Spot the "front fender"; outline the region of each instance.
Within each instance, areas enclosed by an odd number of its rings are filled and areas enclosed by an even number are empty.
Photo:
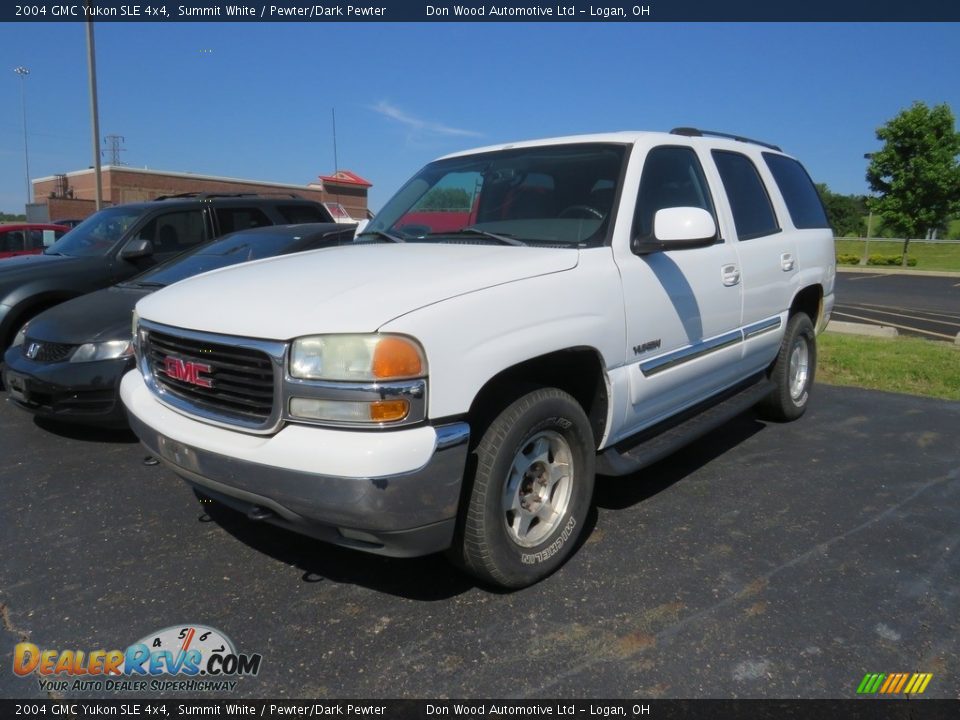
[[[524,361],[556,351],[576,347],[592,347],[598,352],[607,370],[622,364],[625,356],[625,321],[620,277],[607,247],[581,251],[581,263],[569,270],[503,284],[429,305],[385,324],[380,331],[408,334],[418,339],[426,351],[428,366],[428,413],[433,419],[466,414],[479,391],[492,377]]]

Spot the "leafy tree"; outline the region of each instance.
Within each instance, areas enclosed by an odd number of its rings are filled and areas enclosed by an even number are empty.
[[[7,221],[25,221],[27,217],[23,214],[12,214],[4,212],[0,212],[0,222]]]
[[[924,236],[929,229],[943,226],[947,220],[960,206],[960,168],[957,157],[960,153],[960,133],[956,132],[954,115],[946,103],[929,108],[925,103],[915,102],[911,107],[903,111],[876,131],[877,138],[884,142],[883,149],[872,154],[866,177],[872,190],[880,195],[868,200],[869,207],[883,218],[884,225],[904,234],[902,263],[906,265],[910,238]]]
[[[423,197],[418,205],[418,210],[435,211],[470,210],[470,196],[466,190],[459,188],[434,188]]]
[[[832,192],[825,183],[817,183],[816,187],[820,195],[827,213],[829,221],[837,236],[859,236],[865,227],[863,217],[866,213],[866,201],[863,196],[851,195],[841,195]]]

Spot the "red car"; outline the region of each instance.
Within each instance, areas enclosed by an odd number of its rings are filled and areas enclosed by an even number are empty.
[[[30,223],[8,223],[0,225],[0,259],[22,255],[39,254],[71,229],[67,226],[52,224]]]

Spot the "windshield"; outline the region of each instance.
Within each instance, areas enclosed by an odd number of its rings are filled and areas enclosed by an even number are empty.
[[[206,244],[179,256],[140,275],[127,283],[152,286],[165,286],[202,273],[235,264],[280,255],[298,248],[302,245],[302,236],[297,234],[259,233],[242,232],[229,235]]]
[[[128,207],[120,206],[102,210],[89,217],[66,234],[46,250],[44,254],[55,254],[79,257],[101,256],[106,254],[123,236],[126,232],[144,213],[143,209],[132,209]]]
[[[514,244],[543,244],[576,247],[603,243],[612,225],[615,195],[626,155],[626,146],[618,144],[570,144],[506,150],[440,160],[426,166],[391,199],[364,231],[372,238],[396,238],[407,242],[428,241],[486,243],[510,239],[522,241]]]

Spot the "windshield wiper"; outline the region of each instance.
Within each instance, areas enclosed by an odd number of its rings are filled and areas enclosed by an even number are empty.
[[[135,281],[133,284],[138,287],[145,288],[159,288],[166,287],[166,283],[157,282],[153,281]]]
[[[494,233],[475,227],[466,227],[456,231],[436,233],[431,233],[431,235],[449,236],[468,235],[475,235],[501,242],[501,243],[513,246],[527,246],[527,243],[507,235]]]
[[[369,235],[380,237],[396,243],[404,243],[407,241],[399,236],[384,230],[368,230],[356,236],[361,237]]]

